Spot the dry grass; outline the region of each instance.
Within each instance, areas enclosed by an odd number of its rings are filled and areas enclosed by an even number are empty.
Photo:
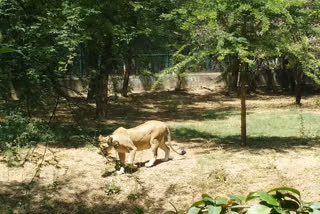
[[[174,147],[184,147],[188,153],[183,157],[172,153],[173,159],[168,162],[158,161],[157,165],[151,168],[140,167],[137,172],[120,175],[113,174],[114,168],[113,163],[108,163],[95,147],[47,147],[40,145],[30,151],[26,158],[27,150],[20,151],[21,162],[25,162],[22,167],[14,168],[8,168],[5,162],[0,160],[0,213],[7,213],[61,213],[85,213],[132,214],[136,205],[154,213],[163,213],[164,210],[172,209],[171,202],[179,209],[186,209],[205,192],[212,196],[245,195],[251,191],[268,190],[275,187],[284,186],[294,187],[300,190],[304,199],[308,201],[319,201],[320,189],[320,148],[317,141],[311,144],[297,143],[292,144],[288,143],[284,146],[277,144],[270,146],[261,145],[241,147],[235,143],[229,144],[206,139],[196,139],[188,140],[178,137]],[[131,126],[150,119],[160,119],[166,121],[173,127],[188,123],[197,126],[203,122],[199,118],[199,114],[204,114],[210,111],[236,110],[240,107],[238,98],[225,97],[219,94],[208,94],[204,92],[186,94],[159,93],[158,96],[148,94],[130,96],[130,104],[124,104],[124,108],[128,114],[124,115],[122,110],[114,104],[112,111],[113,120],[107,123],[127,124]],[[278,96],[258,96],[248,98],[248,111],[256,113],[261,113],[289,111],[294,107],[292,97]],[[302,111],[318,114],[316,97],[309,97],[303,101]],[[141,163],[147,161],[150,156],[149,150],[137,153],[136,162]],[[235,122],[230,115],[226,115],[224,120],[229,120],[230,126]],[[164,154],[160,150],[158,158],[163,158]]]

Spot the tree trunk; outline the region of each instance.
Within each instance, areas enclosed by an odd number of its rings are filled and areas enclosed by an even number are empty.
[[[296,103],[297,105],[301,105],[302,90],[303,78],[303,72],[298,68],[296,68],[295,73],[295,93]]]
[[[281,59],[281,65],[280,76],[281,90],[284,92],[288,92],[289,90],[289,81],[288,76],[289,76],[288,72],[289,73],[287,68],[288,62],[288,60],[284,57],[279,58]]]
[[[101,56],[100,56],[98,61],[98,65],[99,69],[97,80],[97,93],[95,97],[96,103],[96,115],[99,120],[102,120],[106,118],[106,110],[108,85],[108,66],[103,68],[101,60]]]
[[[297,81],[295,91],[296,103],[297,105],[301,105],[301,82]]]
[[[97,76],[95,76],[95,77],[89,80],[89,83],[87,95],[87,99],[88,101],[93,100],[96,94],[97,94],[96,90],[97,80]]]
[[[12,81],[13,80],[9,80],[8,84],[9,86],[9,91],[11,100],[12,100],[16,101],[20,99],[18,98],[16,90]]]
[[[240,83],[241,101],[241,145],[245,146],[246,144],[247,146],[246,137],[246,76],[248,65],[247,63],[243,64],[242,64],[241,68],[240,79]]]
[[[182,84],[183,78],[181,74],[179,74],[181,73],[177,74],[177,83],[175,89],[175,91],[182,91]]]
[[[122,96],[127,97],[127,94],[129,90],[129,80],[130,76],[133,72],[134,68],[134,64],[132,55],[132,51],[130,49],[128,52],[127,60],[126,58],[126,63],[124,69],[124,77],[122,91]]]
[[[277,93],[278,92],[277,87],[277,83],[275,75],[275,71],[268,68],[267,70],[266,68],[267,81],[267,85],[266,89],[268,92],[272,90],[273,93]]]
[[[132,66],[130,62],[129,63],[125,65],[124,70],[124,76],[123,83],[122,92],[122,96],[127,97],[129,83],[129,79],[131,71],[131,68]]]
[[[227,95],[231,95],[233,91],[234,92],[238,91],[238,80],[239,66],[239,62],[238,60],[233,58],[230,65],[230,70],[228,71],[227,82],[227,88],[228,90]]]
[[[95,98],[96,102],[96,114],[98,119],[102,120],[106,118],[106,108],[107,100],[108,74],[104,72],[101,72],[98,79],[98,87],[97,94]]]

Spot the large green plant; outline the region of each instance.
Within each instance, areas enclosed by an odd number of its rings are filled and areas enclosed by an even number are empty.
[[[14,48],[0,48],[0,54],[2,54],[16,52],[22,55],[23,55],[21,51],[13,49]]]
[[[168,211],[163,214],[236,214],[240,213],[253,214],[287,214],[291,213],[302,214],[302,213],[319,214],[320,212],[320,202],[305,202],[301,200],[301,195],[299,191],[293,188],[283,187],[279,187],[271,190],[267,192],[253,192],[249,194],[246,197],[229,195],[228,198],[220,197],[216,197],[214,198],[206,194],[202,194],[202,199],[198,201],[193,203],[190,208],[186,210],[182,210]],[[142,214],[145,212],[141,209],[137,208],[136,211],[137,214]],[[252,201],[256,199],[252,205]]]

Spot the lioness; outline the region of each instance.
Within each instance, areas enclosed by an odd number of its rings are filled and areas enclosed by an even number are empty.
[[[125,165],[125,153],[129,153],[128,163],[130,166],[134,166],[133,164],[136,152],[139,151],[151,148],[152,152],[152,158],[144,165],[147,167],[153,166],[157,158],[157,151],[159,147],[165,152],[165,161],[169,161],[169,155],[170,149],[165,143],[165,137],[168,141],[168,144],[173,151],[180,155],[184,155],[185,151],[178,152],[172,147],[171,142],[171,137],[170,132],[168,126],[164,123],[160,121],[151,120],[144,123],[136,127],[128,129],[121,127],[115,130],[111,135],[104,137],[100,135],[99,137],[100,145],[99,143],[100,148],[105,155],[109,153],[112,148],[116,149],[118,153],[120,161]]]

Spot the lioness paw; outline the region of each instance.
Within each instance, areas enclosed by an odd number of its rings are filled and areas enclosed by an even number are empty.
[[[144,164],[146,165],[144,166],[148,167],[152,167],[153,165],[153,163],[148,162]]]
[[[125,173],[125,168],[123,167],[121,167],[119,171],[116,172],[117,175],[120,175]]]

